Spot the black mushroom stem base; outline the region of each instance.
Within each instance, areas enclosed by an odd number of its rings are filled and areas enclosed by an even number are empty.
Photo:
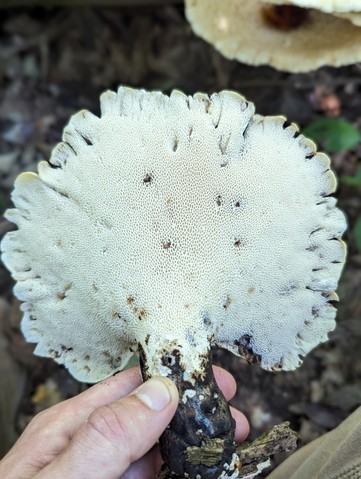
[[[185,477],[192,479],[216,479],[223,473],[225,478],[231,476],[230,464],[234,459],[235,445],[234,440],[235,422],[231,415],[229,406],[215,380],[210,357],[210,352],[203,360],[204,367],[202,374],[194,372],[191,380],[185,380],[180,358],[180,351],[175,349],[164,355],[162,362],[170,371],[169,377],[177,386],[180,398],[178,408],[170,424],[160,439],[160,447],[162,456],[165,462],[176,476]],[[140,347],[140,361],[143,379],[149,379],[147,360],[144,350]]]

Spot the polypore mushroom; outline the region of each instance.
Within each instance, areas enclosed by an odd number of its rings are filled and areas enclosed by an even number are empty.
[[[23,303],[22,331],[28,341],[37,343],[35,354],[53,357],[81,381],[96,382],[122,369],[134,352],[139,351],[143,378],[164,374],[176,381],[181,397],[177,414],[161,439],[164,459],[176,474],[192,478],[237,477],[234,449],[234,426],[227,404],[213,378],[210,362],[210,345],[223,347],[268,370],[296,369],[305,354],[326,338],[335,325],[334,291],[345,259],[345,247],[340,238],[347,225],[331,194],[337,185],[327,155],[315,152],[315,145],[282,117],[263,117],[254,113],[254,106],[236,93],[226,91],[209,96],[198,93],[191,97],[175,90],[169,97],[157,92],[120,88],[117,93],[108,91],[101,96],[101,118],[84,110],[72,117],[49,161],[40,163],[38,173],[23,173],[17,178],[13,195],[14,208],[7,211],[5,216],[19,227],[6,235],[1,245],[3,260],[16,279],[15,293]],[[214,466],[193,466],[187,459],[188,446],[201,447],[215,443],[222,449]]]
[[[195,33],[210,43],[226,57],[230,59],[236,59],[242,62],[255,65],[268,64],[278,69],[293,72],[305,72],[327,65],[339,66],[361,61],[361,29],[351,24],[348,20],[331,15],[319,10],[302,8],[288,4],[287,0],[280,5],[272,5],[279,2],[260,0],[241,2],[237,0],[186,0],[186,15]]]

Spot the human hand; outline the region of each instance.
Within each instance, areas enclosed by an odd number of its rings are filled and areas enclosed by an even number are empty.
[[[8,479],[153,479],[159,471],[162,462],[156,442],[174,415],[178,402],[178,392],[173,382],[163,377],[154,378],[142,384],[139,368],[135,367],[114,376],[96,385],[79,395],[56,405],[38,414],[30,423],[12,449],[0,463],[0,477]],[[215,377],[227,400],[234,396],[236,389],[234,378],[226,371],[214,365]],[[248,422],[244,415],[231,407],[232,414],[236,421],[235,441],[240,442],[247,437],[249,430]]]

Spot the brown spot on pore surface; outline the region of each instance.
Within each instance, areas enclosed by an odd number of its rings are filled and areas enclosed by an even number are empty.
[[[267,5],[269,6],[264,6],[261,10],[262,17],[265,23],[269,26],[286,32],[300,27],[307,22],[308,18],[308,10],[306,9],[291,5]]]
[[[49,356],[54,359],[60,358],[61,354],[60,352],[55,350],[51,348],[48,351]]]
[[[253,287],[249,287],[247,291],[249,295],[250,294],[253,294],[255,291],[255,287],[251,286]]]
[[[162,240],[162,245],[164,250],[168,250],[172,245],[172,242],[169,240],[165,242],[163,241]]]
[[[71,347],[66,347],[65,345],[61,345],[60,347],[62,352],[68,352],[73,350],[73,348]]]
[[[144,178],[143,180],[143,184],[146,186],[150,185],[151,181],[152,183],[153,177],[151,174],[147,173]]]
[[[227,310],[230,305],[232,302],[232,300],[230,296],[228,294],[226,300],[223,305],[224,310]]]
[[[89,355],[85,355],[84,358],[85,361],[89,361],[90,360],[90,356]]]
[[[283,368],[283,362],[282,358],[279,362],[274,364],[271,368],[272,371],[281,371]]]
[[[57,298],[60,300],[64,300],[67,296],[68,291],[71,289],[72,285],[72,283],[68,283],[64,288],[63,291],[62,291],[57,294]]]
[[[147,312],[144,308],[140,308],[139,313],[138,319],[141,320],[145,319],[147,316]]]
[[[139,320],[141,320],[145,319],[148,315],[148,313],[144,307],[140,307],[135,304],[135,298],[132,296],[128,296],[127,299],[127,303],[129,306],[133,315],[137,316]]]
[[[127,299],[127,304],[130,305],[134,303],[135,299],[133,296],[128,296]]]
[[[238,346],[239,354],[244,358],[245,358],[248,363],[252,364],[257,363],[261,361],[261,355],[254,353],[252,347],[251,343],[252,341],[252,336],[248,334],[247,334],[243,336],[238,340],[236,340],[234,344]]]

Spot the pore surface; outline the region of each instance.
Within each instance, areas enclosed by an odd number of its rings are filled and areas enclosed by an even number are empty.
[[[39,165],[39,174],[24,173],[17,179],[13,199],[16,208],[7,212],[7,218],[18,225],[18,230],[7,235],[2,244],[3,258],[17,282],[15,292],[24,303],[23,331],[28,340],[37,343],[36,353],[54,358],[67,366],[76,378],[89,382],[99,380],[123,368],[140,343],[156,352],[168,342],[182,349],[186,368],[197,369],[199,358],[191,351],[206,352],[210,340],[239,354],[257,357],[263,367],[292,369],[300,363],[299,357],[327,338],[327,332],[334,327],[335,310],[331,304],[345,254],[340,237],[345,228],[345,218],[328,195],[334,191],[335,181],[327,156],[315,153],[315,146],[282,118],[256,116],[252,105],[233,92],[189,97],[175,90],[169,97],[159,93],[120,88],[118,93],[106,92],[101,99],[102,113],[100,119],[85,110],[73,116],[50,160]]]

